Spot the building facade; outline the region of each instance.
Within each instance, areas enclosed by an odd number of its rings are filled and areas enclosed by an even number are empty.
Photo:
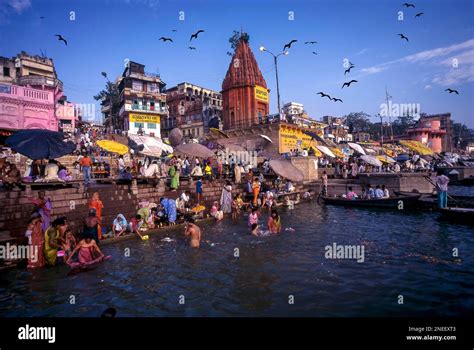
[[[269,114],[269,91],[265,80],[259,68],[255,58],[246,40],[242,36],[237,45],[222,85],[223,115],[223,128],[226,130],[243,128],[264,122],[266,114]]]
[[[218,92],[189,83],[185,82],[166,90],[166,102],[168,107],[169,117],[161,125],[163,136],[167,136],[170,130],[176,127],[181,129],[185,137],[192,139],[200,139],[208,132],[210,127],[218,127],[222,117],[222,95]]]
[[[12,130],[36,128],[46,129],[55,131],[74,128],[77,118],[77,114],[69,102],[65,104],[66,99],[63,93],[63,83],[58,79],[52,58],[28,55],[26,52],[22,52],[15,57],[11,58],[0,57],[0,128]]]
[[[349,132],[349,128],[346,124],[346,119],[341,117],[327,116],[323,116],[323,123],[328,125],[325,129],[325,137],[326,137],[337,143],[344,142],[353,142],[353,135]]]
[[[159,75],[145,72],[144,65],[131,61],[129,61],[121,77],[118,81],[118,96],[120,107],[117,120],[113,127],[119,130],[124,131],[130,134],[141,134],[161,138],[161,120],[167,118],[167,112],[165,88],[165,83],[160,79]]]
[[[435,152],[451,152],[453,149],[452,126],[451,115],[449,112],[444,114],[426,115],[422,115],[415,126],[407,131],[409,140],[410,139],[418,141],[428,146]]]

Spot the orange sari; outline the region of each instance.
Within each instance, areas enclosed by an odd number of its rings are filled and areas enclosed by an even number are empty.
[[[91,208],[95,209],[96,213],[96,217],[97,217],[99,222],[98,229],[98,235],[99,241],[101,238],[101,225],[100,225],[102,217],[102,210],[104,206],[103,205],[102,201],[97,199],[92,199],[89,203],[89,207],[91,210]]]
[[[253,186],[252,184],[253,194],[253,205],[256,206],[258,202],[257,203],[259,193],[260,191],[260,185],[259,183],[254,181]]]

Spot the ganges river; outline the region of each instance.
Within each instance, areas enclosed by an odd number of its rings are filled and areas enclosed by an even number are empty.
[[[181,230],[152,235],[149,241],[134,239],[103,246],[103,251],[113,257],[91,271],[68,276],[69,267],[61,266],[33,272],[25,270],[12,270],[1,275],[0,292],[0,316],[77,316],[98,317],[107,307],[115,307],[118,316],[336,316],[459,316],[472,315],[474,308],[474,230],[469,227],[438,221],[436,213],[429,212],[373,210],[324,206],[314,202],[300,204],[293,210],[281,210],[283,230],[280,235],[268,237],[254,237],[249,234],[244,216],[236,225],[229,218],[221,222],[202,225],[203,241],[200,250],[192,250]],[[326,259],[324,247],[335,244],[364,246],[364,262],[358,262],[352,259]],[[453,258],[453,249],[457,249],[459,256]],[[131,256],[123,256],[128,247]],[[291,227],[294,232],[284,230]]]

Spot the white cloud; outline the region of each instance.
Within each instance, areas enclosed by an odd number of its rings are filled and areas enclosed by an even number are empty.
[[[435,76],[431,79],[431,83],[437,84],[442,86],[455,85],[474,81],[474,38],[463,42],[444,47],[423,51],[394,60],[369,67],[361,69],[362,75],[376,74],[387,70],[391,67],[400,64],[426,64],[441,67],[442,71],[436,72]],[[431,88],[431,84],[427,84],[424,89]]]
[[[0,0],[0,25],[11,23],[9,19],[13,14],[20,14],[24,11],[31,7],[31,0]]]
[[[365,48],[356,53],[356,55],[361,55],[368,51],[368,50],[369,49]]]
[[[432,85],[428,84],[426,85],[425,85],[424,89],[428,90],[432,88]]]

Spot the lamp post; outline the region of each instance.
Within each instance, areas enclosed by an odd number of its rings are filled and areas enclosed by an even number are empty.
[[[272,52],[268,50],[263,46],[262,46],[258,49],[263,52],[267,52],[273,56],[274,60],[275,69],[276,75],[277,93],[278,111],[279,116],[281,112],[280,105],[280,99],[279,86],[278,71],[277,60],[279,56],[283,55],[287,56],[289,52],[288,51],[284,51],[277,55],[273,54]]]

